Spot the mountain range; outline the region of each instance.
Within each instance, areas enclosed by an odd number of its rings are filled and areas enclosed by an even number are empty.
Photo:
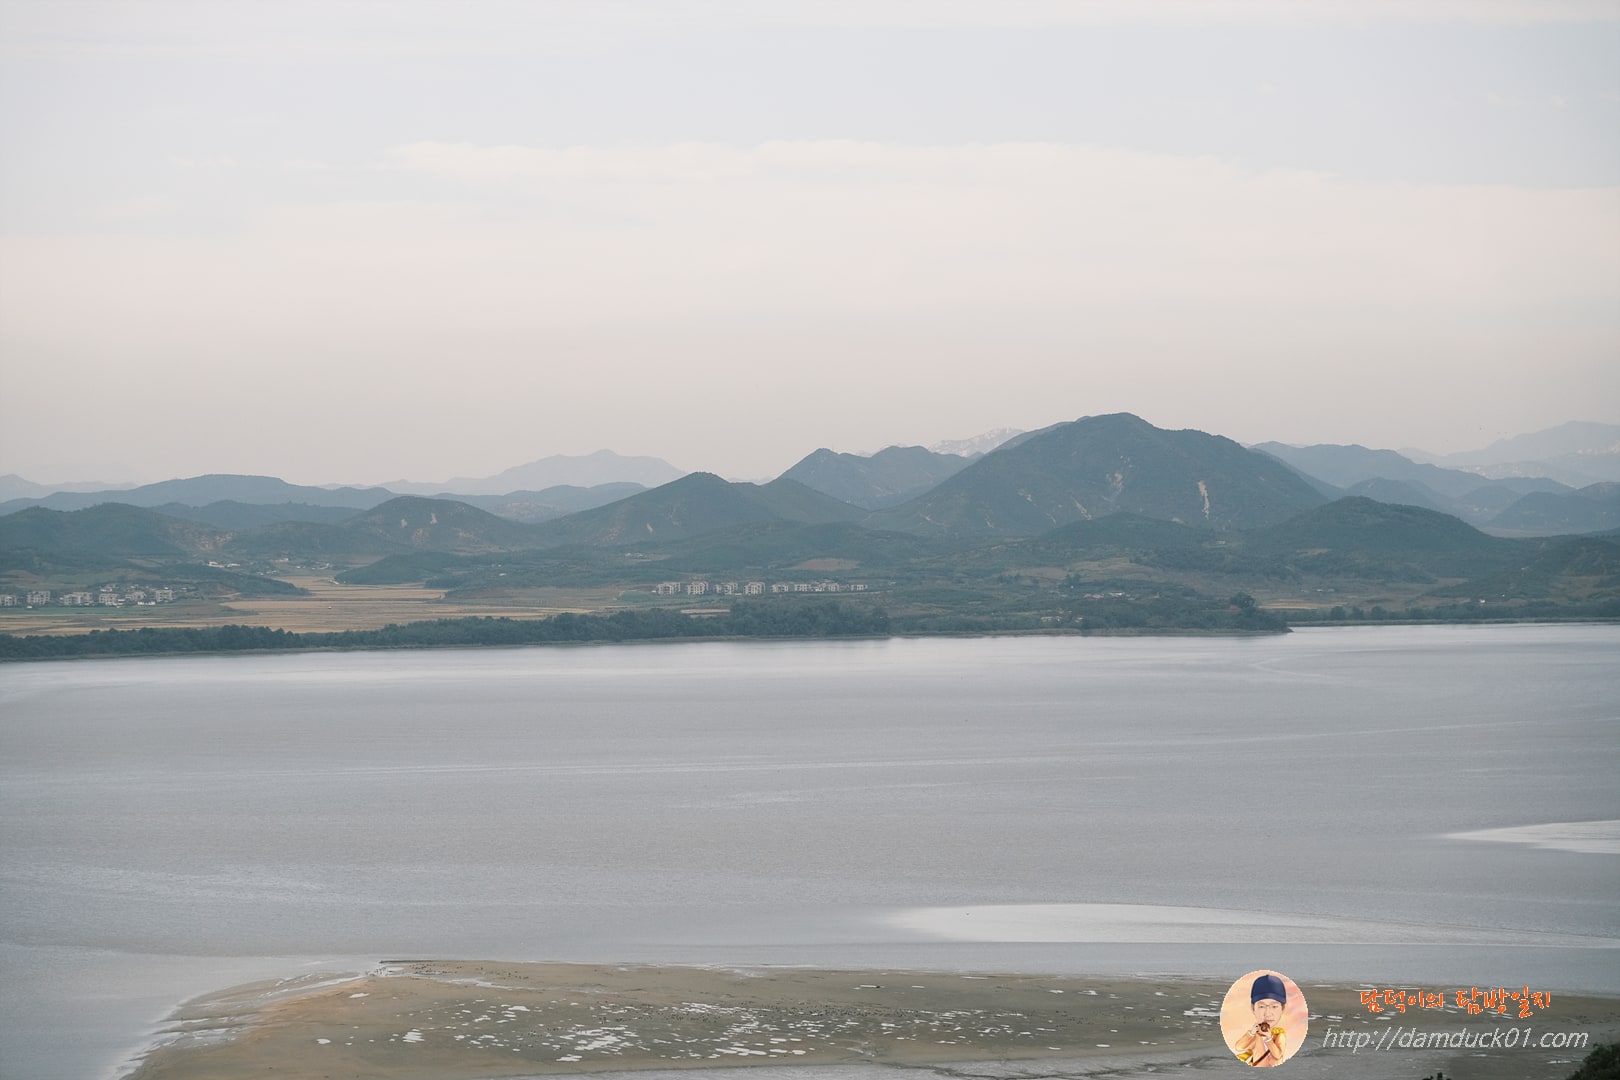
[[[1308,478],[1321,482],[1328,493],[1362,495],[1384,502],[1420,506],[1450,514],[1476,525],[1510,530],[1555,532],[1582,531],[1578,523],[1591,518],[1590,500],[1605,497],[1600,489],[1577,491],[1548,477],[1516,477],[1491,479],[1472,472],[1414,461],[1394,451],[1371,449],[1357,445],[1322,444],[1298,448],[1277,443],[1262,443],[1252,447],[1289,465]],[[1529,495],[1542,496],[1531,504],[1541,506],[1534,516],[1510,508]]]
[[[1479,450],[1437,455],[1418,450],[1402,451],[1406,456],[1418,462],[1465,470],[1490,478],[1547,477],[1578,489],[1594,483],[1620,481],[1620,425],[1577,421],[1541,431],[1500,439]]]
[[[137,486],[133,483],[121,484],[105,482],[74,482],[51,485],[32,482],[14,474],[0,475],[0,502],[21,499],[40,499],[58,492],[109,492],[128,489]]]
[[[0,478],[1,515],[36,506],[65,510],[112,502],[166,509],[170,514],[241,528],[278,521],[335,522],[343,509],[368,509],[402,493],[464,502],[518,522],[540,522],[603,505],[681,477],[681,471],[658,458],[626,457],[605,450],[581,456],[553,455],[486,477],[458,478],[440,483],[399,482],[373,487],[293,485],[272,477],[214,474],[139,486],[37,485],[13,475]],[[1486,529],[1523,533],[1599,531],[1609,526],[1613,493],[1605,479],[1572,486],[1547,473],[1523,475],[1523,459],[1503,476],[1482,475],[1505,461],[1533,455],[1584,462],[1585,476],[1607,474],[1620,446],[1620,425],[1573,423],[1499,442],[1487,449],[1444,457],[1355,446],[1259,444],[1253,447],[1286,463],[1329,499],[1348,494],[1439,510]],[[1011,450],[1043,433],[1001,429],[972,439],[938,444],[930,448],[891,446],[868,456],[815,450],[782,475],[863,510],[889,510],[925,494],[991,450]],[[1515,509],[1513,504],[1531,494],[1543,496]]]
[[[794,480],[823,493],[864,509],[873,510],[900,504],[925,492],[971,464],[982,453],[960,454],[939,452],[916,446],[907,447],[891,446],[869,456],[839,453],[824,448],[814,451],[782,474],[783,478]]]
[[[997,448],[1012,439],[1025,433],[1019,429],[1009,428],[998,428],[970,438],[957,440],[946,440],[931,445],[927,449],[938,454],[972,457],[980,456]]]
[[[857,575],[932,618],[995,617],[1009,605],[1142,594],[1155,605],[1258,591],[1299,596],[1388,595],[1456,606],[1463,597],[1572,605],[1584,614],[1620,600],[1620,483],[1573,489],[1546,479],[1495,479],[1358,446],[1247,447],[1208,432],[1161,429],[1129,413],[1088,417],[1017,435],[976,458],[898,446],[865,457],[818,450],[768,484],[739,483],[700,471],[647,489],[628,483],[453,498],[393,495],[382,489],[301,488],[269,478],[210,476],[117,492],[121,500],[68,511],[37,505],[0,516],[0,591],[47,582],[83,589],[108,580],[170,578],[245,592],[291,567],[320,565],[355,585],[424,582],[462,596],[559,585],[645,589],[654,582],[697,575],[803,581],[825,574]],[[1458,511],[1490,517],[1519,536],[1487,535]],[[1585,541],[1536,534],[1592,532]],[[523,502],[532,520],[515,520]],[[233,495],[193,507],[208,495]]]
[[[1260,444],[1250,449],[1199,431],[1166,431],[1126,413],[1065,422],[1034,433],[1001,432],[993,452],[966,456],[897,445],[867,456],[817,449],[769,484],[729,483],[711,474],[676,475],[652,488],[625,481],[479,494],[435,491],[438,502],[466,504],[513,523],[553,525],[533,535],[479,527],[493,546],[571,543],[638,545],[694,536],[735,525],[775,520],[804,523],[855,522],[877,530],[951,538],[1033,535],[1070,522],[1126,513],[1220,529],[1265,525],[1347,494],[1439,511],[1478,526],[1523,534],[1603,531],[1620,525],[1620,484],[1598,483],[1577,490],[1547,478],[1490,478],[1362,446]],[[113,491],[54,493],[44,499],[0,503],[0,518],[31,506],[66,511],[112,502],[148,508],[238,534],[275,525],[336,526],[399,497],[387,488],[330,488],[289,484],[276,478],[213,474]],[[605,451],[577,458],[554,456],[497,475],[504,481],[581,468],[615,476],[628,469],[649,477],[677,472],[659,460],[623,458]],[[1507,450],[1568,447],[1573,433],[1606,438],[1606,425],[1567,425],[1539,441],[1511,443]]]
[[[1228,439],[1199,432],[1162,430],[1131,414],[1120,413],[1061,424],[1007,443],[904,505],[873,514],[872,525],[897,531],[950,536],[1032,535],[1066,523],[1124,511],[1220,529],[1249,524],[1268,524],[1325,501],[1323,496],[1291,470]]]
[[[399,496],[386,488],[329,488],[289,484],[276,478],[229,474],[213,474],[132,488],[84,492],[55,492],[42,498],[15,499],[0,505],[0,516],[32,508],[72,510],[110,503],[161,509],[174,516],[190,518],[230,528],[243,528],[275,522],[335,522]],[[623,482],[584,487],[565,485],[534,491],[518,490],[499,495],[469,495],[438,492],[439,498],[467,503],[516,521],[542,521],[612,502],[645,489],[641,484]]]
[[[382,485],[394,493],[448,496],[496,496],[523,491],[536,491],[567,486],[588,488],[601,485],[630,483],[645,487],[654,487],[680,478],[685,472],[659,458],[643,456],[623,456],[606,449],[585,455],[553,455],[510,468],[488,477],[457,477],[438,484],[398,481]]]
[[[763,485],[727,481],[713,474],[699,472],[616,502],[534,527],[546,545],[573,544],[620,547],[638,547],[696,537],[739,525],[778,521],[817,523],[857,520],[865,516],[862,510],[784,477]]]
[[[288,503],[321,507],[369,508],[393,497],[396,493],[381,487],[362,488],[348,487],[330,488],[291,484],[274,477],[227,474],[209,474],[195,477],[170,480],[128,488],[96,491],[57,491],[42,497],[14,499],[0,505],[0,515],[40,505],[54,510],[75,510],[110,502],[133,506],[152,507],[172,503],[194,506],[202,506],[221,501],[268,505]]]

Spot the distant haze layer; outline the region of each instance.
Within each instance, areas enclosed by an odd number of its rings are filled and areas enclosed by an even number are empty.
[[[820,445],[841,452],[964,438],[996,426],[1033,430],[1076,415],[1134,411],[1163,427],[1219,431],[1239,440],[1419,446],[1444,454],[1620,406],[1620,105],[1613,3],[1386,3],[946,3],[396,4],[382,21],[368,4],[221,5],[199,20],[188,5],[11,4],[0,33],[0,348],[9,410],[0,432],[0,470],[36,480],[146,481],[215,471],[356,484],[492,474],[516,462],[607,447],[731,476],[774,476]]]

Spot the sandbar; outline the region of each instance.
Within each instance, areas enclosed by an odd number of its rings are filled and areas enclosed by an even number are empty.
[[[1237,1066],[1221,1039],[1218,1012],[1227,984],[1195,980],[916,971],[630,966],[399,959],[362,975],[252,984],[191,1002],[177,1013],[158,1046],[146,1055],[129,1080],[225,1080],[267,1076],[332,1080],[462,1080],[759,1065],[885,1066],[935,1069],[952,1076],[1125,1076]],[[1449,1010],[1441,1017],[1370,1016],[1355,987],[1305,986],[1312,1028],[1288,1065],[1293,1075],[1417,1076],[1436,1066],[1478,1077],[1566,1076],[1585,1051],[1364,1054],[1319,1045],[1326,1029],[1374,1032],[1393,1021],[1436,1028],[1521,1026],[1590,1032],[1592,1044],[1620,1039],[1620,1000],[1559,995],[1554,1010],[1529,1021]]]

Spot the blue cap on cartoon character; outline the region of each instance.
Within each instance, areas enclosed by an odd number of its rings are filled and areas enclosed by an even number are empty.
[[[1251,1005],[1260,1001],[1269,999],[1282,1003],[1286,1003],[1287,995],[1286,987],[1281,978],[1271,974],[1263,974],[1256,978],[1251,991]]]

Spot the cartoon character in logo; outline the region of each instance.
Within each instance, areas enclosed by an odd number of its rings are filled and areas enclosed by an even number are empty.
[[[1270,974],[1262,974],[1255,979],[1251,989],[1251,1007],[1255,1021],[1236,1041],[1234,1047],[1240,1060],[1254,1067],[1273,1067],[1281,1065],[1287,1054],[1286,1033],[1280,1025],[1287,999],[1287,988],[1280,977]]]

